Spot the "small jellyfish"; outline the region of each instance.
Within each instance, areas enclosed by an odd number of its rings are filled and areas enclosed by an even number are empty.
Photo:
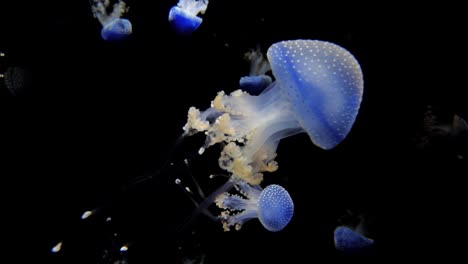
[[[281,139],[305,131],[315,145],[326,150],[333,148],[345,139],[356,119],[363,94],[363,75],[359,64],[352,54],[343,48],[330,42],[314,40],[294,40],[275,43],[268,49],[267,55],[275,80],[257,97],[238,89],[227,96],[222,90],[212,102],[210,108],[201,111],[194,107],[189,108],[187,124],[183,127],[185,136],[201,132],[207,134],[204,146],[198,152],[202,155],[205,149],[217,143],[225,143],[219,159],[219,166],[230,173],[231,177],[243,180],[254,186],[262,182],[264,172],[274,172],[279,168],[275,160],[277,147]]]
[[[0,87],[5,86],[9,92],[12,96],[16,96],[26,94],[31,90],[32,84],[32,76],[31,72],[27,66],[21,65],[9,65],[8,58],[4,52],[0,52]]]
[[[61,241],[59,242],[53,247],[52,247],[51,251],[52,253],[56,253],[60,252],[63,244],[63,242]]]
[[[463,118],[456,114],[450,113],[445,113],[444,115],[443,109],[439,109],[436,107],[428,106],[424,115],[422,125],[418,130],[412,140],[419,149],[431,151],[440,155],[459,159],[458,156],[462,157],[467,154],[466,151],[466,146],[468,146],[468,124]]]
[[[204,14],[207,8],[209,0],[179,0],[178,4],[170,9],[168,18],[169,22],[173,28],[176,32],[182,35],[189,35],[199,28],[202,22],[202,18],[198,17],[198,13]]]
[[[224,231],[229,231],[233,226],[236,230],[240,230],[243,224],[252,219],[258,218],[263,227],[272,232],[278,232],[285,228],[291,220],[294,213],[294,204],[292,199],[287,190],[280,185],[272,184],[263,189],[258,185],[252,185],[242,180],[234,178],[230,178],[224,185],[219,188],[207,198],[199,205],[195,202],[197,208],[191,218],[201,213],[216,221],[220,221],[223,225]],[[207,208],[214,202],[217,207],[224,210],[218,217],[213,216]],[[232,194],[228,192],[233,186],[242,195]],[[193,195],[193,193],[187,192]]]
[[[334,231],[334,238],[335,248],[340,252],[349,255],[349,254],[354,255],[370,254],[375,244],[373,239],[368,238],[369,231],[368,230],[369,225],[374,221],[374,216],[366,216],[362,213],[357,213],[351,210],[347,210],[345,215],[342,216],[339,220],[340,224]]]
[[[236,230],[239,230],[245,222],[255,218],[258,218],[262,225],[268,230],[272,232],[276,232],[282,230],[290,221],[294,212],[294,204],[287,190],[280,186],[275,184],[271,184],[264,189],[258,186],[253,186],[243,181],[239,181],[235,186],[238,191],[246,197],[245,198],[225,192],[216,197],[216,206],[227,210],[222,212],[220,217],[225,231],[229,231],[231,226],[234,226]]]
[[[117,41],[122,40],[128,37],[132,32],[132,24],[128,19],[124,19],[120,18],[124,13],[128,11],[128,8],[125,3],[121,0],[114,4],[113,7],[112,12],[109,14],[107,10],[110,4],[110,0],[92,0],[92,6],[91,6],[93,14],[99,21],[103,27],[101,31],[101,36],[104,40],[109,41]]]
[[[334,241],[336,249],[344,253],[357,254],[362,253],[372,247],[375,241],[369,238],[368,238],[356,231],[346,226],[338,226],[334,232]]]
[[[254,50],[252,49],[244,54],[244,59],[250,63],[250,70],[248,76],[241,77],[240,82],[239,80],[240,89],[249,92],[250,94],[257,95],[259,94],[272,83],[272,78],[265,74],[272,69],[271,68],[269,63],[264,56],[259,46]]]

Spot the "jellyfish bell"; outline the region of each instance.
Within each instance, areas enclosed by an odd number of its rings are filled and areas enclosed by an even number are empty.
[[[345,214],[338,220],[339,224],[334,231],[334,240],[335,248],[341,253],[349,255],[349,254],[354,255],[371,254],[372,250],[375,245],[375,241],[368,236],[372,236],[372,232],[369,232],[369,225],[372,226],[376,216],[361,213],[355,210],[346,210]]]
[[[296,41],[285,41],[271,46],[267,54],[274,75],[282,91],[292,102],[293,111],[302,128],[307,132],[314,144],[324,149],[331,149],[340,143],[348,134],[357,116],[363,93],[363,75],[359,64],[352,54],[343,48],[333,43],[322,41],[298,40]]]
[[[117,41],[125,39],[132,33],[132,25],[129,20],[125,19],[117,19],[104,26],[101,31],[101,36],[104,40],[111,41]]]
[[[244,76],[240,78],[239,85],[240,89],[246,91],[250,94],[254,95],[258,95],[259,94],[272,83],[272,80],[270,76],[266,75],[261,75],[257,76]]]
[[[178,33],[182,35],[189,35],[199,28],[203,20],[202,18],[197,16],[199,13],[204,14],[207,8],[209,0],[179,0],[178,4],[170,9],[169,13],[168,20],[174,30]]]
[[[314,40],[294,40],[275,43],[268,49],[267,54],[275,80],[259,96],[253,96],[242,90],[237,90],[228,95],[221,91],[212,102],[211,107],[203,111],[190,107],[188,115],[188,120],[183,129],[188,136],[203,131],[206,135],[205,145],[200,149],[200,154],[208,147],[218,143],[225,143],[219,159],[219,167],[231,173],[232,177],[241,179],[252,185],[259,185],[263,178],[263,172],[275,172],[278,166],[275,160],[277,147],[280,140],[298,133],[306,132],[316,146],[326,150],[333,148],[345,139],[357,116],[363,93],[363,76],[359,63],[347,50],[330,42]]]
[[[364,253],[369,251],[374,244],[374,240],[369,238],[358,232],[358,231],[346,226],[338,226],[334,231],[334,240],[335,248],[339,251],[344,253],[353,254],[359,254]]]

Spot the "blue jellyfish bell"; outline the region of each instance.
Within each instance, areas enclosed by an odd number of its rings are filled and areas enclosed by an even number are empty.
[[[208,0],[179,0],[178,4],[170,9],[168,20],[171,25],[176,32],[182,35],[189,35],[193,33],[200,26],[202,22],[202,18],[197,16],[199,13],[204,14],[207,8],[208,4]]]
[[[334,241],[336,249],[344,253],[355,254],[362,253],[371,248],[374,244],[374,240],[370,239],[346,226],[338,226],[334,232]]]

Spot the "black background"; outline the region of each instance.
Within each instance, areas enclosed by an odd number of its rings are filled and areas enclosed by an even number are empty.
[[[428,151],[416,149],[414,139],[421,128],[426,106],[431,105],[450,118],[454,113],[467,119],[465,65],[466,60],[462,11],[458,6],[419,5],[411,6],[394,2],[376,4],[298,1],[211,1],[200,28],[190,37],[180,37],[172,32],[167,21],[168,12],[176,1],[129,1],[130,11],[124,16],[133,23],[133,35],[123,43],[107,43],[100,38],[101,24],[92,16],[88,0],[39,2],[13,1],[0,3],[0,50],[7,55],[1,62],[2,68],[19,65],[32,73],[32,85],[16,97],[10,95],[5,87],[1,92],[2,106],[3,195],[6,243],[13,248],[18,262],[29,257],[38,260],[44,257],[51,263],[109,263],[122,258],[117,251],[123,243],[131,243],[127,255],[129,263],[182,263],[182,259],[204,254],[206,263],[241,262],[249,263],[277,261],[291,263],[316,262],[322,259],[341,262],[351,260],[335,252],[332,232],[346,210],[362,213],[370,219],[369,235],[377,241],[377,247],[368,260],[432,256],[450,249],[449,257],[463,246],[455,239],[463,235],[463,212],[465,196],[462,182],[467,170],[464,161],[455,158],[460,149],[444,148]],[[234,91],[240,77],[248,73],[248,64],[243,61],[243,53],[259,44],[265,51],[273,42],[291,39],[317,39],[331,41],[348,49],[360,61],[365,81],[364,98],[355,125],[346,139],[333,150],[325,151],[314,146],[305,134],[285,139],[279,144],[277,160],[281,169],[266,177],[265,183],[276,183],[286,187],[295,202],[295,215],[287,228],[279,233],[269,233],[256,221],[248,222],[241,231],[223,232],[220,225],[200,216],[189,228],[180,231],[176,228],[192,213],[193,204],[174,182],[176,177],[190,183],[191,172],[208,194],[221,184],[223,179],[207,180],[208,174],[221,173],[216,161],[220,148],[214,147],[201,157],[194,157],[188,169],[181,160],[194,156],[203,140],[201,136],[187,139],[170,155],[184,124],[189,106],[205,109],[219,90]],[[99,207],[100,212],[85,221],[79,220],[82,212]],[[63,241],[62,251],[53,255],[49,250],[59,241]],[[134,185],[134,180],[141,175],[154,175],[150,179]],[[169,158],[175,166],[163,166]],[[110,223],[104,221],[109,216],[113,217]]]

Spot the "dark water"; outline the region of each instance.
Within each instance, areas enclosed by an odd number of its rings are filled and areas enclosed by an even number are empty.
[[[464,61],[460,8],[427,5],[414,7],[403,4],[363,4],[299,1],[211,1],[200,28],[190,37],[181,37],[171,32],[166,15],[176,1],[129,1],[130,11],[125,15],[133,24],[133,36],[121,43],[105,43],[100,36],[101,26],[91,13],[88,1],[16,2],[0,4],[0,51],[6,55],[0,63],[2,71],[12,66],[27,70],[31,82],[16,97],[1,85],[3,152],[3,218],[7,220],[4,228],[12,233],[6,240],[18,262],[31,258],[38,261],[44,258],[51,263],[183,263],[183,259],[203,260],[207,263],[264,263],[274,261],[293,263],[316,262],[323,259],[342,263],[351,259],[337,253],[333,244],[333,231],[347,210],[368,217],[368,234],[377,244],[373,253],[363,259],[371,261],[415,255],[425,257],[444,252],[447,247],[455,254],[462,245],[455,239],[464,234],[461,208],[466,197],[462,182],[466,172],[466,141],[443,140],[430,149],[417,147],[427,106],[432,105],[442,119],[450,120],[455,113],[467,120],[466,86],[462,79],[464,67],[456,66]],[[219,148],[214,147],[201,157],[195,157],[187,168],[182,161],[195,155],[203,140],[201,136],[187,139],[170,155],[184,124],[189,106],[206,108],[219,90],[234,91],[240,78],[248,73],[248,64],[243,61],[243,53],[259,44],[265,51],[272,43],[290,39],[315,39],[331,41],[349,50],[361,64],[365,80],[364,97],[356,123],[347,138],[335,149],[326,152],[313,145],[305,134],[282,140],[278,149],[279,171],[266,176],[266,182],[279,184],[287,188],[295,202],[295,214],[290,224],[281,232],[269,233],[255,220],[244,225],[241,231],[223,232],[220,224],[201,216],[183,230],[179,229],[194,208],[187,196],[174,182],[177,177],[191,185],[190,174],[196,178],[207,194],[223,182],[222,178],[209,180],[208,175],[221,172],[216,163]],[[97,213],[85,220],[80,219],[83,211],[97,209]],[[54,255],[50,249],[63,240],[62,250]],[[151,174],[149,179],[135,185],[136,178]],[[121,245],[129,245],[126,253],[119,252]]]

